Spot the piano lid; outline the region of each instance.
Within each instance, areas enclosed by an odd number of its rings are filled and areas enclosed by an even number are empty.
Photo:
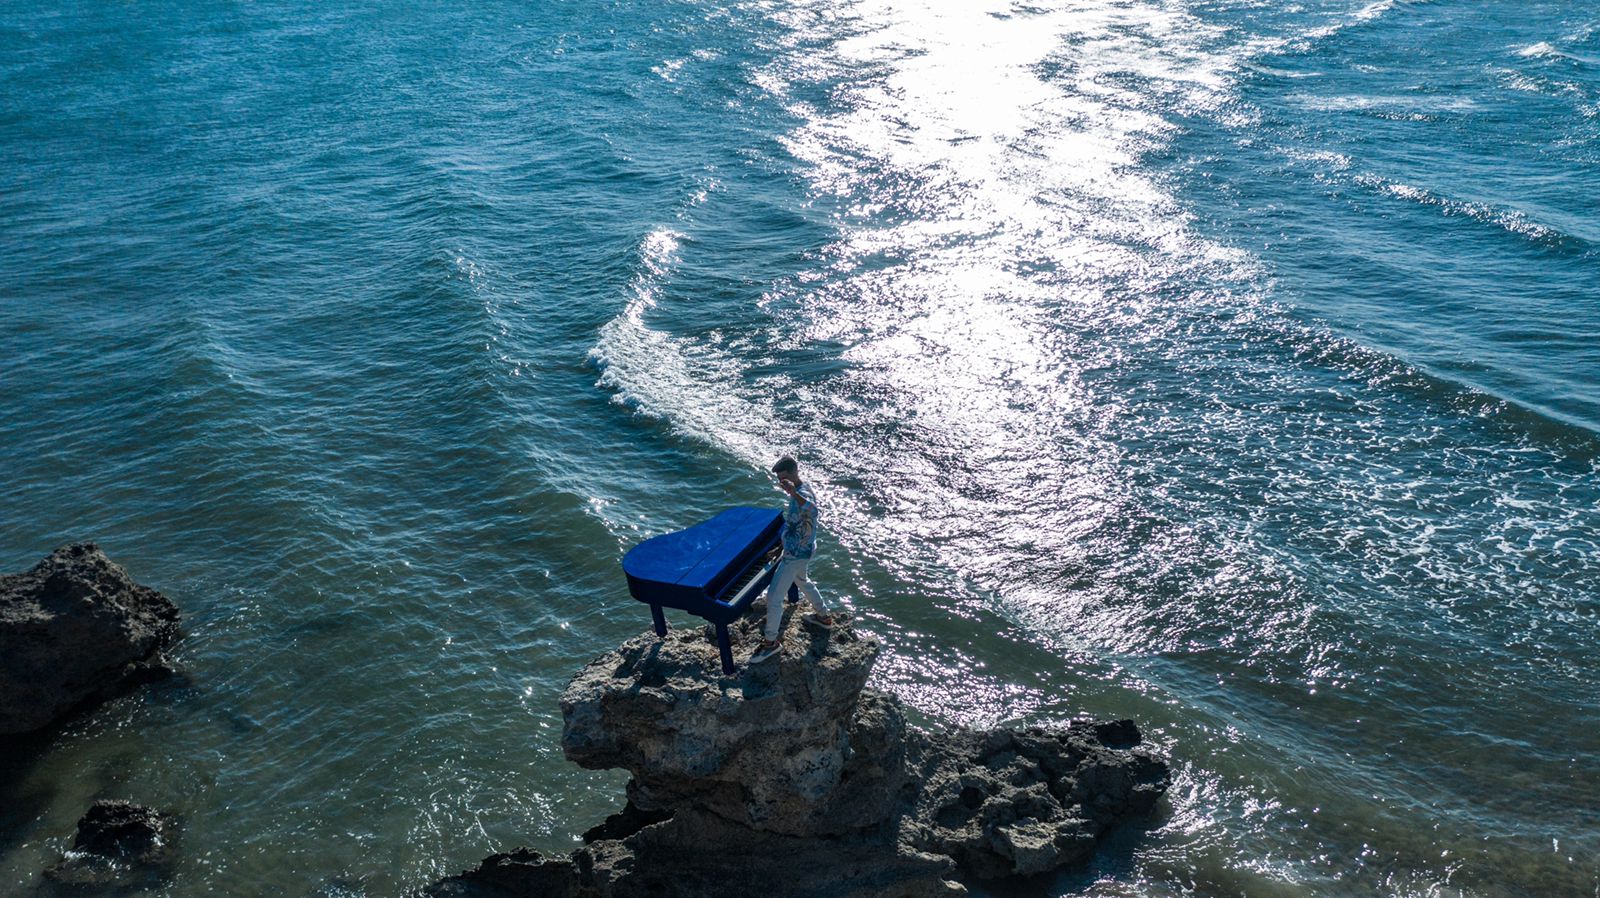
[[[659,535],[645,540],[627,552],[623,560],[624,571],[631,580],[670,584],[689,589],[703,589],[740,558],[750,545],[782,515],[779,510],[748,507],[735,507],[723,511],[709,519],[679,531]]]

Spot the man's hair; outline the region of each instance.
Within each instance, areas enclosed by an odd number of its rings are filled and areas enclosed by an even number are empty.
[[[793,457],[785,455],[778,460],[773,466],[771,470],[775,473],[798,472],[798,463]]]

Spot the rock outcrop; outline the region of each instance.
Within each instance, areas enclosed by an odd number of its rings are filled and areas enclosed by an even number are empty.
[[[66,886],[107,888],[130,888],[157,884],[170,875],[174,857],[173,846],[175,828],[172,816],[130,802],[114,800],[101,800],[95,802],[78,822],[74,843],[61,861],[47,870],[46,875],[51,881]]]
[[[980,878],[1038,874],[1085,861],[1093,854],[1099,837],[1123,817],[1149,813],[1168,782],[1166,765],[1138,747],[1143,740],[1135,725],[1127,720],[1100,724],[1075,722],[1058,729],[968,731],[910,736],[911,762],[919,787],[905,824],[902,841],[922,851],[950,856],[964,873]]]
[[[26,573],[0,576],[0,736],[38,730],[87,704],[106,699],[139,682],[168,672],[158,653],[178,635],[179,613],[173,603],[156,591],[136,583],[92,543],[62,546]]]
[[[866,716],[856,714],[879,645],[846,626],[834,633],[791,627],[782,656],[723,677],[714,648],[699,629],[671,631],[665,640],[641,635],[579,671],[562,696],[563,748],[569,760],[590,769],[622,768],[633,774],[628,795],[640,809],[672,809],[691,805],[753,829],[789,835],[833,835],[874,825],[890,817],[905,777],[897,760],[850,749],[874,729],[894,732],[873,734],[891,751],[903,751],[904,722],[897,708],[874,697],[865,704]],[[877,778],[871,787],[856,782],[861,778]]]
[[[431,897],[541,895],[602,898],[760,893],[766,898],[786,896],[922,896],[965,893],[958,880],[1037,874],[1086,860],[1105,831],[1124,818],[1149,813],[1168,784],[1168,767],[1146,746],[1132,721],[1017,730],[922,732],[908,726],[898,700],[864,687],[880,648],[875,640],[843,623],[832,631],[788,625],[780,657],[723,676],[710,628],[675,630],[662,640],[647,632],[579,671],[561,698],[567,758],[588,768],[623,768],[631,773],[627,808],[585,835],[586,845],[568,857],[548,858],[526,849],[491,857],[476,869],[433,885]],[[758,639],[755,620],[736,624],[736,653],[746,658]]]

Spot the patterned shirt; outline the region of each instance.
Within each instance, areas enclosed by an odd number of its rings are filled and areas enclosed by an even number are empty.
[[[805,501],[803,505],[791,496],[783,514],[784,523],[781,536],[784,556],[797,559],[809,559],[814,556],[816,545],[816,528],[818,521],[818,509],[815,497],[809,485],[801,484],[796,491]]]

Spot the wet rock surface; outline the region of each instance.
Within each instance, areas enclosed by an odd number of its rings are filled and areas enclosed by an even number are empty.
[[[966,893],[957,881],[1037,874],[1080,863],[1091,857],[1101,836],[1119,821],[1151,812],[1168,783],[1168,766],[1145,744],[1132,721],[1071,723],[1048,729],[924,732],[908,727],[898,700],[864,687],[880,648],[874,638],[843,624],[831,632],[789,623],[781,656],[723,676],[710,628],[676,629],[663,639],[644,633],[592,662],[575,676],[561,698],[566,757],[584,767],[629,770],[628,807],[585,835],[586,845],[567,857],[548,858],[526,850],[496,855],[475,869],[432,885],[429,896],[708,896],[757,892],[767,896],[922,896]],[[748,658],[760,637],[753,616],[733,626],[736,659]]]
[[[136,583],[93,543],[79,543],[59,548],[26,573],[0,576],[0,736],[36,731],[87,705],[110,698],[139,683],[166,675],[169,671],[159,653],[176,638],[179,630],[179,609],[159,592]]]
[[[175,825],[172,816],[126,801],[102,800],[94,803],[78,823],[73,845],[60,862],[46,870],[46,876],[54,887],[49,893],[75,894],[79,891],[109,892],[146,887],[160,883],[170,875],[174,854]]]

